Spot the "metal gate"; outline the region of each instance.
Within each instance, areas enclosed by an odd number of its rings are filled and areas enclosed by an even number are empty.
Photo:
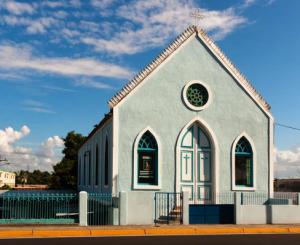
[[[234,224],[234,205],[230,204],[190,204],[189,207],[189,223],[192,224]]]
[[[113,225],[113,211],[117,206],[117,197],[113,197],[111,193],[88,193],[88,225]]]
[[[171,224],[177,223],[182,224],[183,222],[183,193],[176,193],[160,192],[156,192],[155,195],[155,221],[154,219],[155,224],[159,223],[168,224],[173,223]]]

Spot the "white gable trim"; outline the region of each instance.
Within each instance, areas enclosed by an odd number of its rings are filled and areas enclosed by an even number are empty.
[[[141,79],[140,83],[135,86],[128,92],[127,97],[125,94],[124,96],[114,107],[109,104],[111,107],[115,108],[120,106],[124,103],[132,96],[136,93],[139,88],[140,88],[150,79],[158,72],[159,72],[161,68],[165,65],[182,49],[196,36],[196,33],[194,33],[177,49],[172,53],[162,62],[148,75],[142,80]]]
[[[244,90],[254,101],[263,111],[269,118],[273,117],[269,111],[269,106],[257,92],[255,89],[246,79],[241,73],[232,63],[225,55],[221,50],[203,30],[200,30],[197,34],[197,35],[201,40],[214,55],[221,63],[226,69],[242,87]]]
[[[113,108],[118,105],[127,97],[134,91],[136,91],[136,87],[140,87],[139,85],[143,82],[147,80],[159,67],[172,57],[172,55],[182,48],[191,37],[197,36],[209,49],[227,70],[236,80],[244,89],[257,104],[267,115],[269,117],[273,117],[269,111],[270,107],[266,101],[262,97],[233,64],[224,54],[221,50],[203,30],[193,26],[185,30],[182,34],[177,37],[175,41],[168,46],[164,51],[126,85],[113,97],[108,101],[109,106]]]

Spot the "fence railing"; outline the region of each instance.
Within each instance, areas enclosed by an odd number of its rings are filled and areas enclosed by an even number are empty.
[[[300,205],[299,200],[299,194],[296,192],[274,192],[273,199],[274,199],[273,202],[275,205],[277,201],[277,204],[285,204]],[[286,203],[287,201],[288,199],[288,203]],[[271,202],[270,204],[272,204]]]
[[[156,192],[155,195],[155,223],[164,223],[168,224],[173,223],[178,223],[182,224],[183,222],[183,193],[174,193],[160,192]]]
[[[197,204],[234,204],[234,192],[205,192],[203,193],[195,192],[190,194],[189,199],[190,203]]]
[[[17,192],[11,191],[0,195],[0,223],[4,224],[13,223],[33,223],[56,224],[69,224],[78,222],[78,197],[77,193],[48,193],[38,192],[34,193],[30,192]]]
[[[113,216],[114,208],[118,206],[118,197],[113,196],[111,193],[88,193],[88,225],[113,225]]]
[[[300,205],[299,200],[298,193],[292,192],[274,192],[272,199],[269,197],[269,193],[265,192],[236,192],[236,193],[241,195],[241,204],[244,205]],[[202,193],[196,192],[189,194],[189,202],[192,204],[201,204],[205,205],[214,204],[235,204],[235,192],[205,192]]]

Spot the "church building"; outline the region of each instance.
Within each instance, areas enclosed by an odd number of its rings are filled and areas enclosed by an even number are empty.
[[[90,192],[111,193],[142,191],[169,192],[189,192],[189,202],[211,200],[216,193],[241,191],[246,192],[262,192],[273,195],[273,127],[274,121],[269,105],[251,84],[232,63],[206,33],[198,27],[191,26],[182,33],[136,76],[108,101],[110,111],[88,136],[86,141],[79,150],[78,175],[78,189]]]

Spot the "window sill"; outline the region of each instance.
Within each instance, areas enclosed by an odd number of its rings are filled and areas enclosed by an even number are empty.
[[[233,186],[232,189],[232,191],[254,191],[257,189],[254,187],[240,186]]]
[[[161,186],[157,185],[147,185],[135,184],[133,188],[135,190],[160,190],[161,188]]]

